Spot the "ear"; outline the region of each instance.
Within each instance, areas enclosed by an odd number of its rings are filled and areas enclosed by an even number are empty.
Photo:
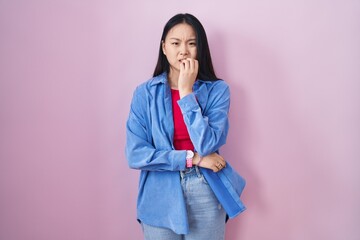
[[[164,55],[166,55],[165,47],[165,43],[162,39],[162,50]]]

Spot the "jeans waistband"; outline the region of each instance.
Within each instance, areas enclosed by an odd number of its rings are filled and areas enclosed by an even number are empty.
[[[201,177],[202,175],[198,166],[194,166],[190,168],[186,168],[184,171],[180,171],[180,174],[181,178],[187,177],[188,176],[197,175],[197,177]]]

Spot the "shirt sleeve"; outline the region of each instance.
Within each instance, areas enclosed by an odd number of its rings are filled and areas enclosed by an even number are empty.
[[[152,171],[178,171],[186,169],[186,150],[160,150],[155,148],[152,143],[152,137],[150,133],[150,127],[148,121],[148,116],[151,112],[147,106],[148,102],[146,99],[146,93],[140,86],[135,90],[131,104],[129,116],[126,125],[126,143],[125,152],[128,162],[130,168]]]
[[[196,98],[194,93],[189,94],[178,101],[180,107],[191,139],[196,150],[200,156],[205,156],[217,151],[218,151],[221,146],[225,144],[229,126],[228,115],[230,104],[230,93],[228,85],[223,80],[219,80],[212,84],[214,84],[208,94],[208,100],[205,108],[203,112]]]

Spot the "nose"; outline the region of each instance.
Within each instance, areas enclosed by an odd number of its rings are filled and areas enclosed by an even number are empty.
[[[181,44],[180,51],[180,55],[185,56],[187,56],[189,54],[188,49],[186,45],[187,44],[182,43],[184,44]]]

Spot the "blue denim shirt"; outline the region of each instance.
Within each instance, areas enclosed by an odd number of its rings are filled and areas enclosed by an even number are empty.
[[[185,234],[189,231],[186,207],[180,181],[179,171],[186,169],[186,150],[174,150],[173,141],[174,127],[173,120],[171,90],[167,80],[167,74],[165,73],[151,79],[137,87],[134,93],[127,124],[126,154],[130,168],[141,169],[137,207],[137,219],[149,225],[168,228],[179,234]],[[223,80],[213,81],[196,80],[193,87],[193,93],[186,96],[178,101],[181,110],[192,142],[196,151],[201,157],[217,151],[226,141],[229,126],[228,121],[228,114],[230,102],[230,94],[228,85]]]

